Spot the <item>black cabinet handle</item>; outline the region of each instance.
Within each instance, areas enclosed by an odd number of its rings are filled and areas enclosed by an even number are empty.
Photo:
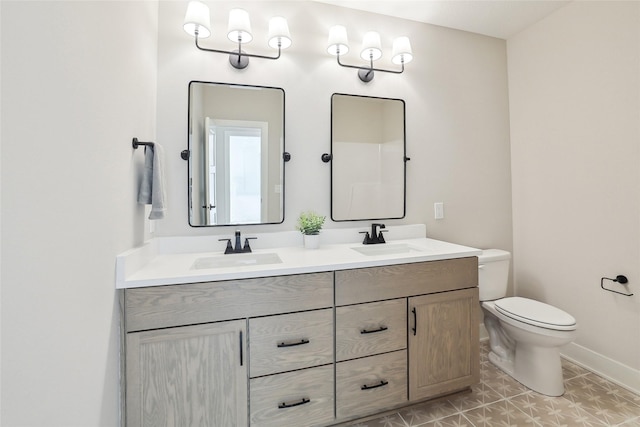
[[[368,390],[377,388],[385,386],[389,384],[388,381],[381,380],[379,383],[376,383],[372,385],[366,385],[366,384],[361,386],[361,390]]]
[[[240,331],[239,334],[240,353],[240,366],[243,366],[243,331]]]
[[[417,315],[415,306],[412,310],[414,321],[414,327],[412,328],[413,334],[415,337],[417,333]]]
[[[299,406],[305,404],[310,403],[310,399],[306,398],[302,398],[299,402],[289,403],[283,402],[278,405],[279,410],[280,409],[284,409]]]
[[[307,344],[308,344],[311,342],[307,339],[301,339],[300,341],[290,342],[282,342],[277,344],[277,346],[278,348],[289,347],[297,346]]]
[[[377,329],[368,330],[366,329],[361,330],[360,334],[368,334],[380,332],[388,330],[388,327],[384,326],[382,326]]]

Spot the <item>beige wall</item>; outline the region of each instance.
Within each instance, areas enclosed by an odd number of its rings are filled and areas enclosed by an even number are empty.
[[[640,232],[640,2],[574,2],[508,41],[508,52],[513,186],[514,274],[517,295],[533,297],[560,307],[573,315],[579,323],[579,335],[574,345],[567,348],[567,353],[640,390]],[[620,273],[628,276],[634,297],[621,296],[600,290],[600,277],[614,277]],[[610,283],[617,290],[625,289]]]

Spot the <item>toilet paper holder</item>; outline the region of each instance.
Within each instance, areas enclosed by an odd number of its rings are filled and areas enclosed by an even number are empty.
[[[611,278],[603,277],[601,279],[601,288],[604,290],[622,295],[627,296],[631,296],[635,295],[632,293],[626,293],[606,288],[604,285],[604,280],[608,280],[614,282],[619,283],[623,285],[629,282],[626,276],[622,275],[617,275],[615,279]]]

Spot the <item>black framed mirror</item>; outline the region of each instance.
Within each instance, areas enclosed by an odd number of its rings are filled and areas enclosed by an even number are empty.
[[[406,212],[406,151],[405,104],[402,99],[382,98],[334,93],[331,99],[331,156],[322,160],[331,159],[331,216],[334,221],[402,219]]]
[[[188,208],[189,223],[192,227],[283,223],[284,219],[284,163],[289,157],[285,151],[284,122],[285,94],[282,88],[197,81],[190,81],[189,86],[188,119]]]

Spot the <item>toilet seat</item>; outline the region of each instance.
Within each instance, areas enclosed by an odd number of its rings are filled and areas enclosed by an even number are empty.
[[[495,309],[502,314],[511,318],[527,324],[549,329],[561,331],[570,331],[576,329],[576,321],[571,315],[553,306],[537,301],[526,298],[518,297],[509,297],[494,301]]]

